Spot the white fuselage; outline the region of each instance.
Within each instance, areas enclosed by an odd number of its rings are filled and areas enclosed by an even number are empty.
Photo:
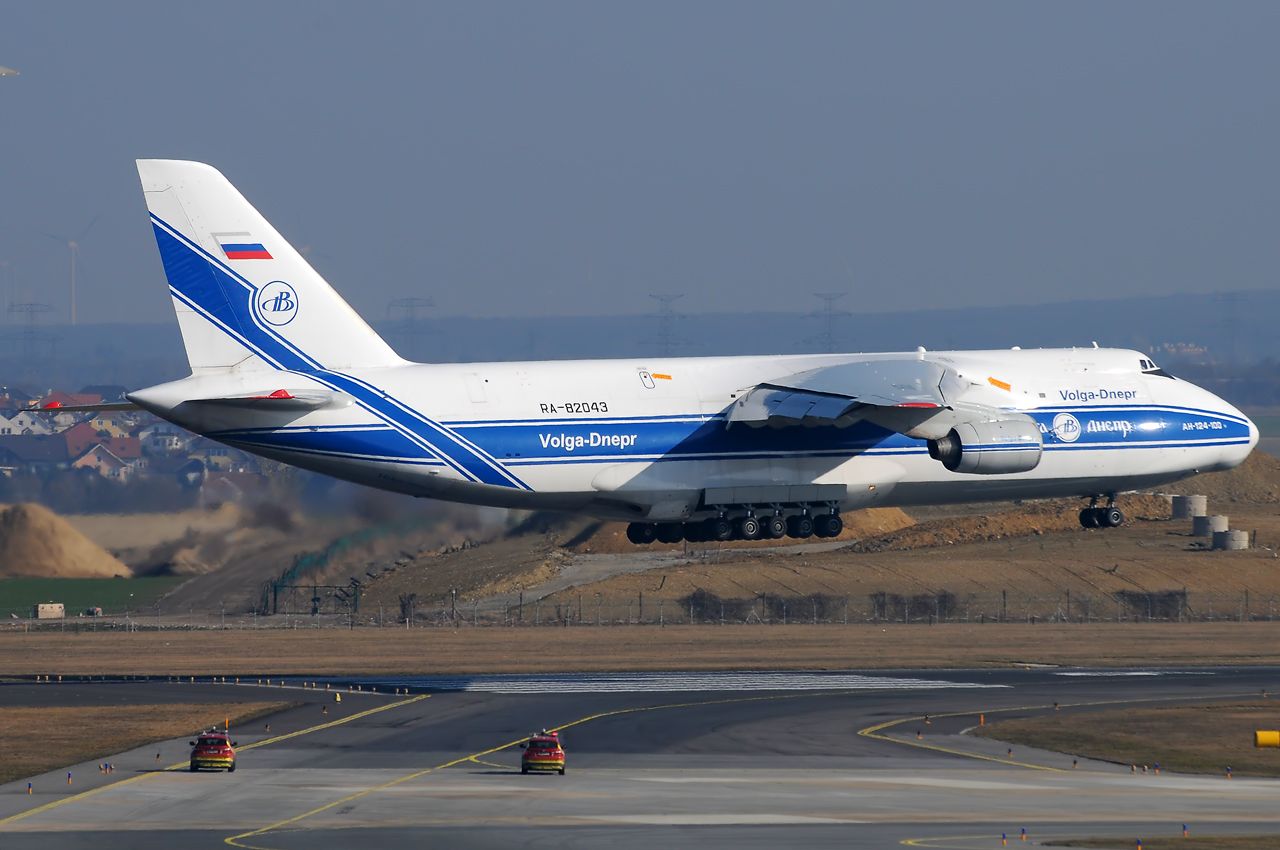
[[[872,505],[905,505],[1102,494],[1147,487],[1240,464],[1257,442],[1257,429],[1240,411],[1196,385],[1141,369],[1137,351],[1094,348],[876,354],[670,358],[394,366],[337,373],[274,372],[270,380],[291,393],[317,389],[334,394],[335,403],[302,412],[183,405],[182,401],[264,391],[263,372],[208,374],[143,390],[130,397],[164,418],[245,451],[356,482],[412,495],[489,505],[574,511],[607,518],[673,522],[710,514],[717,504],[825,503],[843,510]],[[1034,470],[985,476],[952,472],[928,455],[925,443],[861,420],[847,427],[756,427],[726,422],[726,413],[739,395],[772,378],[855,360],[923,357],[947,365],[967,381],[966,401],[1027,414],[1041,426],[1044,454]]]

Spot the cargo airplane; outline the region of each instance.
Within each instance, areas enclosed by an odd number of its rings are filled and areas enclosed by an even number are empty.
[[[1204,389],[1170,375],[1139,351],[1089,348],[679,358],[639,357],[606,360],[446,364],[415,364],[400,358],[220,172],[205,163],[141,159],[139,174],[191,370],[188,378],[131,392],[130,402],[186,429],[247,452],[369,486],[416,496],[493,506],[572,512],[629,522],[628,536],[634,543],[835,536],[842,529],[840,513],[849,509],[1053,497],[1088,498],[1079,520],[1087,527],[1118,526],[1124,519],[1114,495],[1240,464],[1258,441],[1258,429],[1239,410]]]

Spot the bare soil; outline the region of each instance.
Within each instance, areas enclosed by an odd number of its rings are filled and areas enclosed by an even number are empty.
[[[228,717],[233,731],[239,724],[288,708],[289,702],[243,702],[239,703],[37,707],[6,707],[0,714],[0,783],[23,777],[34,776],[59,767],[101,758],[150,743],[193,734],[216,725],[221,727]],[[159,767],[181,760],[188,752],[184,749],[160,753]],[[85,735],[86,728],[94,730],[93,734]]]
[[[60,674],[65,675],[389,675],[569,671],[739,670],[843,670],[853,668],[951,668],[1014,667],[1032,664],[1105,666],[1280,665],[1280,625],[1263,623],[1035,625],[953,624],[935,626],[869,625],[556,627],[301,629],[139,633],[0,633],[0,675]]]
[[[0,577],[79,578],[110,578],[116,576],[127,577],[132,575],[132,570],[101,547],[82,534],[67,521],[40,505],[25,503],[0,507]]]

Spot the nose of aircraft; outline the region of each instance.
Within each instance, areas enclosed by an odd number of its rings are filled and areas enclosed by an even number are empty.
[[[1226,415],[1237,418],[1247,426],[1248,436],[1247,442],[1242,442],[1231,445],[1224,446],[1222,468],[1232,468],[1243,462],[1258,444],[1260,435],[1257,425],[1239,409],[1227,402],[1215,396],[1221,411]]]

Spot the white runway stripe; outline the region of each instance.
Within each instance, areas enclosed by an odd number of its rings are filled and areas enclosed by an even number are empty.
[[[383,688],[408,687],[419,690],[483,692],[504,694],[611,693],[742,691],[878,690],[919,690],[1008,687],[1003,685],[905,677],[890,677],[838,672],[706,672],[519,675],[496,675],[465,677],[413,677],[363,680],[360,684],[370,684]]]

